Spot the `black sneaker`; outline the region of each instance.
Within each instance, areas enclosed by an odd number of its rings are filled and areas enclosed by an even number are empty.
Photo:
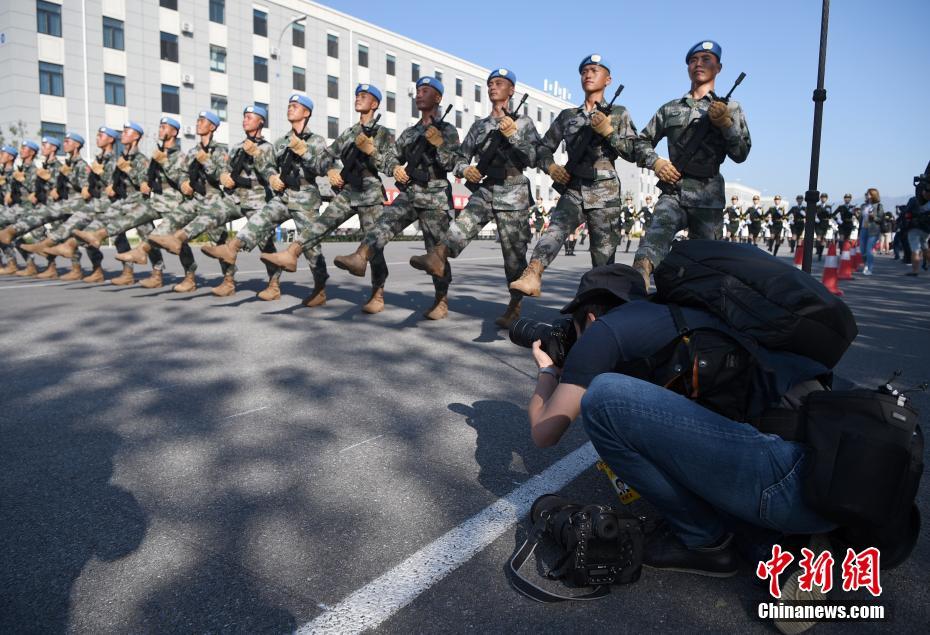
[[[732,544],[733,535],[729,534],[716,546],[691,549],[685,546],[675,534],[667,529],[660,529],[647,540],[644,551],[643,564],[649,568],[682,572],[711,577],[730,577],[736,575],[738,571],[737,557]]]

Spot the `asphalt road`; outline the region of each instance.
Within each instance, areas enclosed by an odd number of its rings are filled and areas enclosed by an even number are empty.
[[[576,424],[557,448],[539,450],[530,442],[525,409],[536,374],[528,351],[514,347],[492,323],[507,301],[499,246],[485,240],[472,245],[454,262],[449,319],[433,323],[419,317],[433,297],[429,278],[405,264],[421,243],[395,242],[386,250],[390,269],[384,313],[371,317],[358,311],[367,296],[366,283],[332,267],[328,305],[308,310],[299,304],[311,285],[308,270],[286,275],[280,302],[258,301],[264,270],[254,253],[241,258],[240,291],[232,298],[214,298],[205,286],[188,296],[161,290],[0,278],[0,632],[83,633],[140,632],[288,632],[326,621],[338,631],[365,624],[386,632],[726,631],[774,632],[772,625],[754,619],[755,605],[766,597],[747,562],[740,576],[722,581],[646,570],[641,580],[596,603],[542,606],[511,591],[504,574],[505,560],[525,535],[525,522],[493,526],[492,512],[518,498],[535,495],[587,440]],[[874,276],[843,283],[861,334],[837,369],[844,377],[875,385],[902,368],[902,386],[930,379],[930,276],[904,278],[902,265],[880,256]],[[821,624],[817,632],[923,631],[930,620],[930,547],[924,537],[906,565],[884,573],[882,603],[892,608],[892,624]],[[560,256],[544,277],[544,296],[526,303],[524,316],[547,319],[570,297],[590,258],[581,247],[576,258]],[[614,501],[606,477],[587,466],[578,477],[562,470],[563,494],[578,501]],[[198,254],[201,275],[212,282],[220,274],[215,262]],[[326,259],[352,249],[346,242],[325,244]],[[919,498],[925,519],[930,517],[927,478]],[[930,412],[930,394],[913,399],[925,414]],[[169,273],[179,274],[177,258],[167,256]],[[119,270],[107,250],[107,269]]]

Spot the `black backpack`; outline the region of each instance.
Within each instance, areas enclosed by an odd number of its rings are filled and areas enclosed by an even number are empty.
[[[714,314],[736,331],[749,337],[763,347],[773,351],[785,351],[811,358],[829,368],[834,367],[858,333],[855,321],[848,307],[813,277],[751,245],[709,240],[691,240],[674,242],[670,251],[654,272],[658,302],[702,309]]]

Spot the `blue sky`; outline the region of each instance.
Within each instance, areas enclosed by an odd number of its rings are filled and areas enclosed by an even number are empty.
[[[520,80],[541,89],[544,77],[577,88],[577,64],[586,54],[598,51],[612,60],[614,80],[626,85],[621,101],[629,108],[638,127],[643,127],[661,104],[686,92],[689,86],[684,61],[685,51],[698,40],[713,38],[722,44],[724,70],[718,78],[718,89],[725,93],[741,70],[748,74],[734,95],[746,111],[753,140],[751,155],[743,165],[725,164],[722,171],[728,179],[761,189],[768,195],[779,193],[789,199],[807,189],[813,116],[812,92],[816,85],[821,6],[818,0],[784,0],[777,2],[713,0],[693,1],[577,3],[541,1],[533,3],[404,1],[374,3],[369,0],[323,0],[324,4],[487,67],[506,66],[515,70]],[[930,49],[927,35],[930,24],[930,0],[832,0],[826,72],[827,101],[825,105],[819,189],[838,199],[847,190],[858,200],[867,187],[878,187],[884,198],[912,194],[911,179],[930,161]],[[582,92],[576,88],[572,98],[577,101]]]

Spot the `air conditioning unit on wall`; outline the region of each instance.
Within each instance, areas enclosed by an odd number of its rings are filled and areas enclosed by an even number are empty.
[[[189,137],[193,137],[196,135],[196,131],[195,126],[191,125],[186,125],[188,126],[184,126],[183,132],[184,136]]]
[[[194,34],[194,27],[193,23],[189,22],[183,22],[181,25],[181,29],[182,33],[190,35]]]
[[[194,86],[194,75],[187,73],[182,75],[182,84],[189,86]]]
[[[270,50],[270,57],[273,59],[277,59],[280,53],[280,51],[278,47],[271,47]]]

